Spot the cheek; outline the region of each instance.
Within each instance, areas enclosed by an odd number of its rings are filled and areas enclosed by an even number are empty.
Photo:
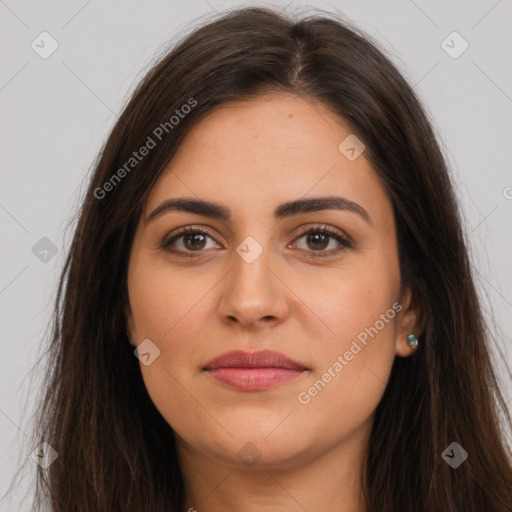
[[[333,436],[341,429],[347,434],[370,417],[381,399],[388,381],[395,355],[396,318],[401,306],[396,300],[399,286],[399,270],[383,260],[359,270],[352,267],[350,276],[338,280],[329,288],[321,301],[317,298],[318,315],[325,319],[331,331],[316,345],[318,363],[298,398],[298,402],[309,412],[310,421],[321,422]]]
[[[364,265],[351,265],[340,269],[335,276],[331,274],[319,278],[307,277],[294,283],[294,291],[309,308],[308,318],[303,320],[312,324],[322,324],[321,337],[316,341],[314,349],[318,350],[326,356],[344,352],[350,348],[351,342],[359,336],[363,342],[369,328],[374,334],[375,339],[391,341],[394,331],[394,319],[397,312],[393,305],[397,299],[399,287],[399,269],[393,262],[381,257],[366,259]],[[373,326],[380,332],[376,335]],[[371,349],[364,352],[370,355]],[[312,281],[315,285],[311,286]]]
[[[389,324],[368,314],[352,318],[343,325],[339,325],[339,336],[336,343],[329,343],[320,349],[319,363],[307,382],[300,389],[296,399],[303,411],[306,422],[311,428],[315,425],[322,425],[322,432],[326,439],[342,438],[348,436],[366,422],[372,416],[384,393],[389,378],[395,355],[394,350],[395,323],[392,317],[395,310],[389,309]]]
[[[201,395],[201,390],[196,388],[195,378],[201,359],[199,342],[204,335],[204,329],[209,317],[207,309],[210,305],[208,299],[208,293],[214,286],[217,279],[206,274],[201,278],[193,277],[187,273],[182,273],[160,267],[156,268],[142,261],[130,276],[129,285],[130,302],[138,344],[148,338],[161,351],[151,364],[147,365],[140,363],[141,372],[147,391],[156,407],[172,427],[184,428],[191,422],[204,422],[204,411],[192,397]],[[186,411],[186,422],[182,426],[183,411]]]
[[[177,333],[192,326],[198,326],[201,309],[201,303],[215,284],[215,277],[207,274],[200,278],[187,272],[179,272],[171,268],[166,268],[162,266],[152,266],[142,261],[140,267],[134,271],[129,282],[129,288],[130,300],[138,339],[150,338],[160,345],[165,348],[171,345]],[[192,335],[187,337],[193,339]]]

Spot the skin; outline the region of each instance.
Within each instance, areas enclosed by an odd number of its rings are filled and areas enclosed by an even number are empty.
[[[359,478],[376,408],[384,392],[395,356],[406,357],[414,353],[405,340],[408,333],[421,333],[420,313],[411,306],[411,293],[407,285],[400,296],[400,277],[395,226],[390,199],[364,154],[351,162],[337,147],[352,132],[346,123],[319,103],[287,94],[275,94],[225,105],[212,111],[193,128],[151,191],[132,246],[128,274],[129,307],[125,312],[132,345],[149,338],[161,352],[150,365],[139,364],[151,400],[173,428],[186,488],[187,510],[232,511],[364,511]],[[230,350],[276,350],[309,368],[294,380],[264,391],[250,392],[226,388],[201,369],[208,361]],[[307,404],[299,403],[298,394],[307,390],[347,351],[363,330],[373,325],[397,302],[403,307],[361,349]],[[369,222],[356,212],[331,209],[304,213],[276,221],[272,213],[279,204],[297,199],[338,195],[357,203],[368,212]],[[171,210],[145,223],[146,216],[168,198],[193,198],[217,202],[231,209],[232,219],[221,220],[198,214]],[[351,239],[354,246],[329,257],[308,258],[308,252],[328,252],[341,247],[333,236],[321,243],[299,233],[299,228],[322,224]],[[159,248],[163,239],[178,228],[191,224],[208,230],[209,235],[199,241],[186,235],[173,242],[176,249],[193,255],[189,258]],[[250,264],[235,250],[249,235],[259,243],[263,252]],[[251,467],[238,456],[240,450],[260,459]]]

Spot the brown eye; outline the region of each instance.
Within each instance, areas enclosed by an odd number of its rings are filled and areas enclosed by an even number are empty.
[[[206,238],[204,234],[200,233],[192,233],[183,235],[184,244],[187,249],[194,250],[199,250],[204,248]]]
[[[160,245],[160,249],[175,253],[179,255],[188,256],[196,256],[192,253],[200,253],[207,252],[203,249],[207,249],[208,239],[214,241],[213,237],[205,230],[198,228],[188,227],[181,228],[163,239]]]
[[[353,247],[352,243],[340,234],[324,226],[318,226],[309,229],[301,234],[296,240],[298,241],[304,238],[306,247],[302,247],[297,243],[299,249],[303,249],[310,257],[324,257],[335,256],[345,249]],[[333,246],[330,250],[326,249],[331,245]]]
[[[310,257],[324,257],[335,256],[345,249],[353,247],[352,243],[339,233],[325,226],[315,226],[305,231],[300,235],[296,239],[295,245]],[[177,255],[190,257],[199,256],[207,252],[206,249],[215,248],[220,248],[215,245],[208,247],[208,239],[215,243],[214,238],[203,228],[187,226],[179,229],[163,239],[160,245],[160,249],[173,253]],[[301,247],[299,242],[302,238],[305,242],[305,247]]]
[[[306,237],[306,242],[312,249],[317,250],[322,250],[326,248],[329,244],[330,240],[330,236],[324,233],[309,233]]]

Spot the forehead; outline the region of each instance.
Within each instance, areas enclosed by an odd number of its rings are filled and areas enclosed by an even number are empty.
[[[350,160],[344,152],[344,141],[353,141],[354,135],[347,123],[321,103],[289,94],[274,94],[222,105],[206,115],[191,129],[155,185],[148,198],[146,213],[170,197],[198,197],[229,205],[230,209],[242,216],[253,215],[273,211],[275,205],[301,197],[329,195],[341,195],[364,205],[372,217],[378,218],[391,214],[391,207],[386,192],[363,152],[357,158]]]

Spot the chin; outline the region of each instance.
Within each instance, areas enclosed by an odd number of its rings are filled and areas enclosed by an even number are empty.
[[[309,458],[314,457],[315,450],[310,438],[305,430],[300,431],[296,426],[285,428],[282,425],[273,431],[267,428],[261,429],[254,426],[250,428],[227,428],[233,438],[227,434],[223,435],[220,431],[215,432],[215,440],[212,435],[207,435],[203,432],[198,434],[199,438],[185,440],[196,450],[223,465],[235,469],[263,470],[292,468],[305,462]],[[274,428],[283,419],[282,415],[274,424]],[[209,442],[205,444],[205,436]]]

